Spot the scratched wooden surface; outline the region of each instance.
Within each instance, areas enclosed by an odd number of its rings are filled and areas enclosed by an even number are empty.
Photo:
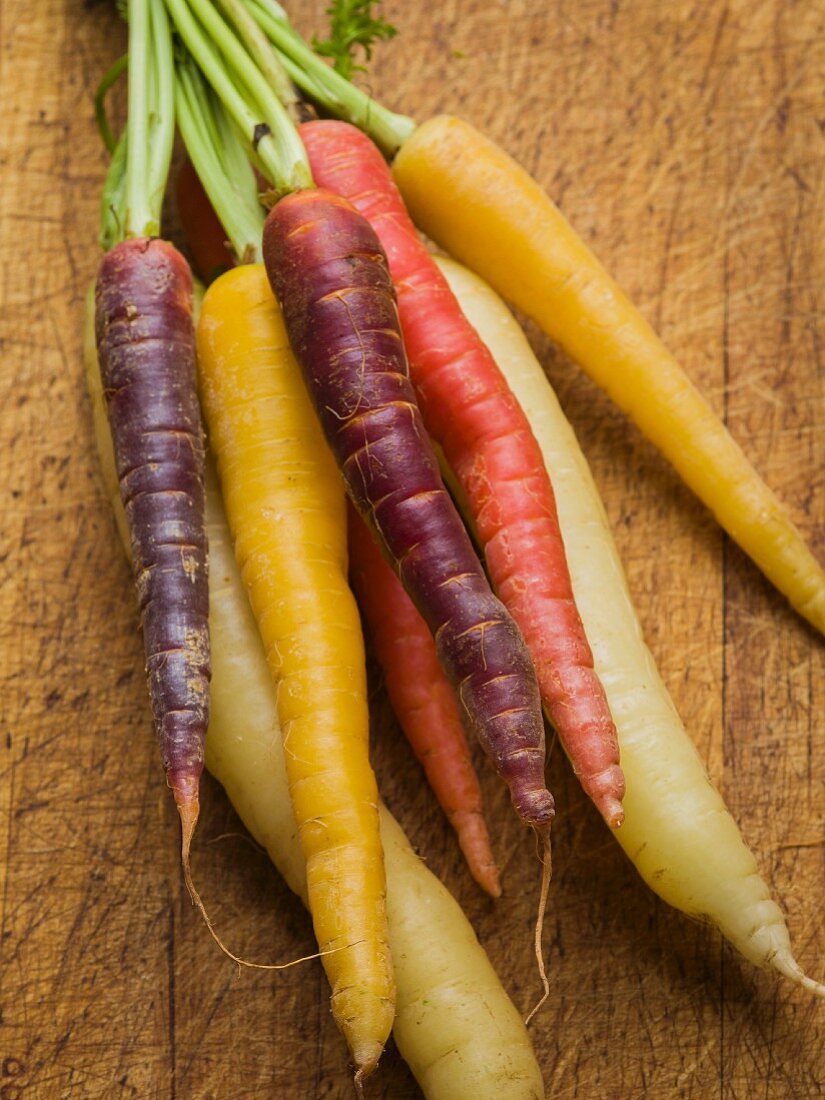
[[[2,268],[2,488],[0,656],[0,1098],[101,1097],[350,1097],[345,1051],[330,1018],[324,978],[315,964],[277,976],[237,971],[219,956],[185,898],[177,863],[177,826],[151,737],[129,579],[98,481],[81,366],[82,297],[95,269],[98,195],[106,163],[92,123],[92,93],[103,70],[123,48],[123,30],[104,2],[4,0],[2,7]],[[570,0],[436,0],[424,6],[387,0],[385,10],[401,34],[380,50],[369,81],[385,101],[422,119],[439,108],[459,111],[500,141],[542,181],[670,343],[818,550],[825,556],[823,341],[825,165],[825,8],[808,0],[734,0],[730,3]],[[595,470],[648,638],[679,708],[784,908],[800,962],[823,978],[824,646],[729,542],[653,451],[593,387],[531,332]],[[812,1097],[822,1095],[825,1011],[804,994],[742,963],[714,931],[687,922],[647,892],[581,796],[557,750],[548,769],[560,808],[547,941],[553,996],[532,1031],[549,1090],[560,1098]],[[505,879],[505,896],[494,906],[469,885],[452,838],[390,721],[377,684],[374,758],[387,800],[431,866],[457,894],[520,1007],[537,993],[529,946],[537,866],[496,782],[483,777]],[[219,787],[209,779],[195,857],[197,881],[224,936],[246,956],[284,959],[312,950],[308,919],[243,830]],[[372,1097],[414,1098],[418,1088],[392,1049],[370,1088]],[[324,1],[291,5],[302,29],[320,30]]]

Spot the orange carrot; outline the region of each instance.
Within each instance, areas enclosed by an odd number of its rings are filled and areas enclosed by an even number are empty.
[[[400,725],[423,768],[438,801],[457,833],[458,841],[474,879],[490,896],[500,897],[501,887],[482,806],[482,795],[453,690],[441,667],[430,631],[359,516],[350,505],[348,517],[348,541],[350,560],[350,579],[371,633],[374,649],[384,674],[389,697]]]
[[[428,431],[440,445],[467,498],[492,579],[523,634],[535,663],[544,706],[566,749],[583,786],[610,826],[621,824],[624,780],[620,767],[616,731],[573,596],[551,483],[530,425],[492,356],[462,313],[458,303],[415,230],[380,152],[364,134],[346,123],[325,120],[300,127],[316,183],[345,196],[373,226],[387,254],[398,297],[399,312],[414,385]]]

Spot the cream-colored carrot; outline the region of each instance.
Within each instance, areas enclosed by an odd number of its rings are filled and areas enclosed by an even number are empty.
[[[824,997],[825,987],[805,977],[793,956],[784,918],[757,869],[756,863],[707,772],[675,709],[644,640],[598,492],[574,434],[521,329],[500,298],[482,280],[453,261],[438,261],[468,318],[488,346],[527,415],[551,473],[576,598],[618,732],[622,764],[627,784],[624,825],[613,833],[648,885],[668,903],[696,918],[712,922],[749,961],[761,966],[769,966]]]
[[[440,116],[423,123],[404,144],[394,163],[394,175],[415,221],[432,239],[483,277],[505,297],[533,318],[616,402],[659,449],[722,525],[804,617],[825,633],[825,574],[779,500],[760,478],[736,442],[656,334],[594,256],[540,186],[506,153],[467,123],[455,117]]]

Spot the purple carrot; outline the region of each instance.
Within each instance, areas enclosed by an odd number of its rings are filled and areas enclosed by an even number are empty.
[[[189,872],[189,850],[199,811],[198,787],[203,765],[203,743],[208,722],[210,665],[208,627],[207,550],[204,517],[204,449],[197,396],[192,306],[192,279],[187,263],[172,245],[160,239],[138,238],[117,243],[101,260],[96,287],[96,339],[121,492],[129,529],[151,704],[168,783],[173,790],[182,825],[182,855],[187,885],[196,900]]]
[[[274,206],[265,224],[263,252],[270,281],[281,304],[290,341],[302,369],[327,438],[341,468],[352,500],[375,534],[383,550],[434,635],[441,663],[458,691],[468,725],[477,736],[510,789],[513,803],[523,821],[546,833],[553,815],[553,800],[544,783],[544,729],[535,672],[516,625],[492,591],[462,523],[446,490],[412,390],[386,258],[373,230],[347,201],[320,189],[291,194]]]

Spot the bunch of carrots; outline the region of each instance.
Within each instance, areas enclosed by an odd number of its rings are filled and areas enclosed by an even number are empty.
[[[583,787],[651,887],[685,912],[712,920],[746,957],[825,994],[795,963],[783,919],[671,706],[641,638],[595,489],[538,365],[494,292],[458,265],[432,258],[412,220],[532,316],[632,415],[765,572],[815,626],[825,628],[825,576],[782,509],[667,351],[535,183],[494,145],[457,118],[434,119],[420,127],[373,102],[351,83],[351,49],[392,32],[365,4],[333,4],[333,37],[315,50],[302,41],[275,0],[129,0],[129,120],[113,151],[102,206],[103,259],[96,282],[95,321],[97,355],[138,598],[153,713],[166,771],[181,814],[184,876],[198,905],[188,865],[209,716],[210,650],[206,617],[213,619],[212,663],[227,661],[215,628],[220,589],[209,576],[206,500],[222,500],[235,562],[261,640],[243,640],[243,654],[262,646],[271,689],[305,890],[339,1026],[348,1044],[358,1090],[377,1063],[404,998],[379,805],[369,754],[362,613],[385,676],[392,704],[453,827],[475,880],[494,897],[502,889],[466,736],[478,738],[544,853],[539,915],[547,900],[553,798],[545,784],[545,716],[557,732]],[[195,322],[188,264],[158,233],[176,123],[191,161],[184,217],[201,274],[212,281]],[[332,119],[297,123],[308,114],[298,94]],[[524,1096],[540,1095],[532,1071],[524,1071]],[[218,474],[208,494],[206,440]],[[535,952],[547,996],[538,915]],[[427,1095],[461,1096],[452,1080]]]

